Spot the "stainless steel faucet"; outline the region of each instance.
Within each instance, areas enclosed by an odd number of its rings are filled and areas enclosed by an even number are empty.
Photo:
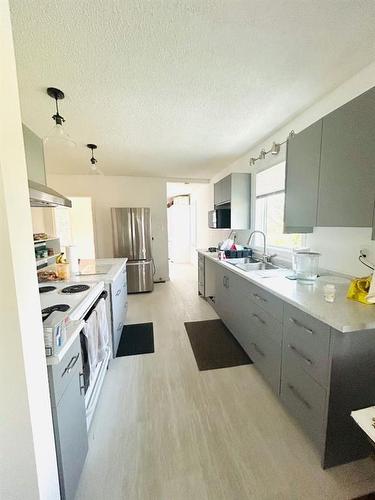
[[[266,244],[266,236],[264,232],[259,230],[255,230],[251,232],[247,243],[247,246],[250,246],[251,241],[254,234],[258,233],[262,235],[263,237],[263,252],[262,259],[260,259],[264,262],[267,262],[268,260]]]

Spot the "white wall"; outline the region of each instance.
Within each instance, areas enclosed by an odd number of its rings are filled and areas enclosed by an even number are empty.
[[[59,498],[59,490],[45,356],[41,315],[35,264],[25,158],[24,152],[16,71],[8,2],[1,0],[0,5],[0,181],[0,314],[1,321],[0,374],[0,498],[10,500],[55,500]]]
[[[375,62],[374,62],[313,105],[304,112],[261,142],[213,178],[210,182],[215,182],[231,172],[250,172],[249,158],[258,156],[262,147],[269,149],[273,142],[283,142],[291,130],[298,132],[302,130],[330,112],[371,88],[375,85]],[[366,268],[358,262],[359,249],[364,248],[369,250],[369,258],[375,261],[375,242],[371,240],[371,231],[366,228],[315,228],[314,233],[308,237],[308,244],[315,250],[322,252],[321,266],[339,272],[351,274],[367,275]],[[277,157],[268,156],[266,160],[256,162],[256,169],[260,170],[285,159],[285,147]],[[207,229],[206,239],[210,241],[211,235]],[[251,171],[256,172],[253,166]]]
[[[111,213],[110,207],[150,207],[152,219],[152,232],[154,239],[152,243],[153,255],[156,267],[155,279],[164,280],[169,278],[168,267],[168,259],[166,189],[166,179],[156,178],[117,176],[64,175],[53,175],[47,173],[47,184],[68,197],[90,196],[92,200],[96,253],[97,258],[113,257]]]

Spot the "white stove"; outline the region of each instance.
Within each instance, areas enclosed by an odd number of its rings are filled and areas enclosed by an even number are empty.
[[[49,314],[56,311],[62,313],[64,317],[73,320],[81,320],[92,304],[100,294],[104,287],[104,282],[92,283],[70,283],[50,282],[52,283],[40,284],[39,287],[40,299],[43,318],[44,322],[47,319]]]
[[[67,328],[72,321],[82,320],[102,291],[104,287],[104,282],[92,283],[51,282],[39,284],[39,290],[42,313],[46,354],[47,356],[51,356],[61,349],[66,339]]]

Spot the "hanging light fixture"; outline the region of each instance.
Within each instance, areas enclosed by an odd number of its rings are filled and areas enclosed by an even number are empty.
[[[278,155],[280,151],[280,144],[279,144],[275,142],[274,141],[270,150],[270,153],[273,155]]]
[[[260,152],[259,156],[258,158],[263,160],[264,159],[265,159],[267,153],[266,153],[265,149],[262,149]]]
[[[87,144],[87,148],[91,150],[91,156],[90,161],[91,165],[89,167],[89,173],[95,175],[103,175],[103,173],[99,167],[97,165],[98,161],[94,156],[94,150],[98,149],[96,144]]]
[[[63,125],[65,119],[61,116],[59,112],[58,101],[64,99],[65,95],[64,92],[56,88],[50,87],[46,89],[48,95],[55,100],[56,108],[56,112],[51,118],[55,121],[55,124],[51,131],[44,139],[45,145],[62,145],[70,147],[74,147],[77,145],[75,143],[65,131]]]

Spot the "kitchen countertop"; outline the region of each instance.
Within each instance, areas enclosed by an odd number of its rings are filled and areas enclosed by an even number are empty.
[[[119,273],[123,266],[129,260],[126,258],[102,258],[104,259],[81,260],[80,263],[80,269],[82,270],[89,267],[97,265],[111,265],[110,269],[107,274],[89,275],[84,275],[80,276],[74,275],[71,276],[70,280],[87,281],[98,281],[110,282],[114,281]]]
[[[352,417],[357,424],[369,437],[375,443],[375,429],[372,424],[374,423],[373,418],[375,418],[375,406],[370,406],[372,407],[365,408],[358,410],[352,411],[351,414]]]
[[[71,283],[76,283],[85,282],[90,283],[94,282],[103,281],[107,283],[113,282],[116,278],[123,267],[126,263],[128,259],[126,258],[105,258],[101,259],[87,259],[80,261],[80,271],[86,269],[93,268],[97,265],[100,266],[107,265],[111,266],[111,267],[106,274],[76,275],[72,273],[71,274],[69,279],[64,281]],[[53,270],[55,265],[52,265],[42,269],[39,271],[49,270]]]
[[[324,285],[330,282],[334,282],[334,278],[330,281],[329,276],[319,278],[311,284],[285,278],[285,274],[290,274],[290,270],[282,270],[277,273],[273,271],[270,273],[271,277],[263,277],[267,271],[254,271],[246,272],[227,262],[218,260],[217,254],[201,250],[197,250],[201,254],[260,287],[278,297],[282,300],[294,306],[343,333],[353,332],[363,330],[375,329],[375,305],[366,305],[346,298],[349,280],[344,284],[336,284],[336,297],[334,303],[325,302],[323,290]]]

